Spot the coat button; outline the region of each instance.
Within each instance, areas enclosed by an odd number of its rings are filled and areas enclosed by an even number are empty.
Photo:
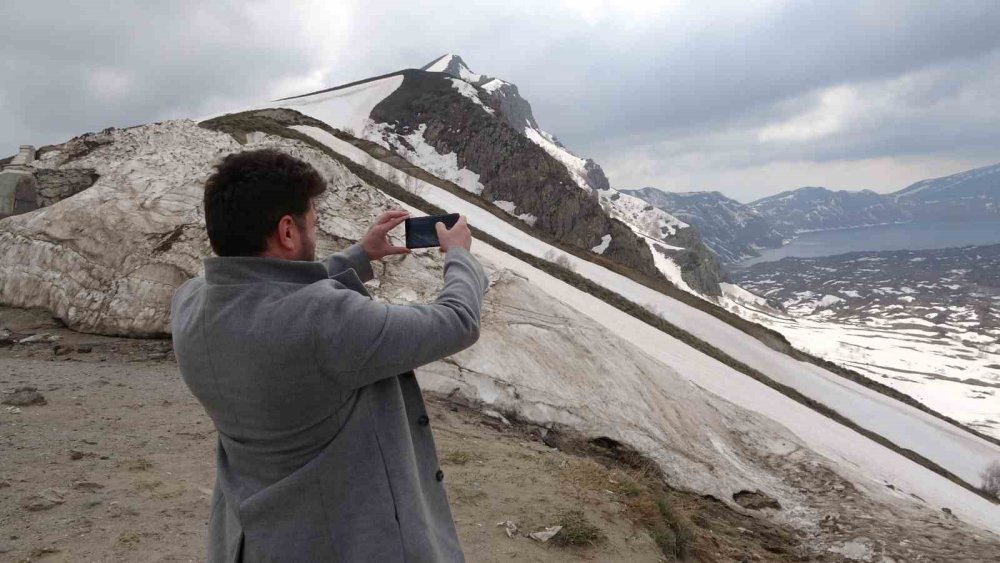
[[[443,481],[444,475],[443,471],[439,469],[436,473],[435,477],[438,482]]]
[[[426,426],[429,424],[429,420],[428,416],[424,415],[423,415],[419,417],[418,416],[417,423],[422,426]]]

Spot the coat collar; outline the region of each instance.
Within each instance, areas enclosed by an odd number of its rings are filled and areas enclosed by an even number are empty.
[[[204,258],[205,276],[206,282],[211,285],[224,285],[263,282],[280,282],[306,284],[328,279],[333,279],[353,290],[366,296],[370,296],[356,271],[352,268],[331,276],[323,263],[315,261],[297,261],[260,257],[215,257]]]
[[[209,257],[204,259],[206,282],[210,284],[238,284],[271,281],[276,282],[305,283],[313,283],[330,277],[326,268],[321,262],[307,261],[296,261],[264,257],[228,257]]]

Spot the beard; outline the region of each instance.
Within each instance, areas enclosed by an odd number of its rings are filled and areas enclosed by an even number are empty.
[[[316,243],[315,229],[312,233],[307,232],[310,230],[304,225],[297,225],[300,236],[302,241],[302,245],[298,254],[295,259],[297,261],[316,261],[315,253]]]

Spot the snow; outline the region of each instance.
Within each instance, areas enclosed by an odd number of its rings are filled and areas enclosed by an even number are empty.
[[[547,254],[567,260],[579,274],[644,306],[744,363],[830,407],[860,425],[878,433],[902,447],[909,448],[971,482],[977,482],[979,471],[1000,455],[1000,448],[934,417],[812,365],[779,353],[725,322],[588,261],[578,259],[531,236],[481,208],[432,185],[423,183],[421,196],[430,203],[466,216],[470,224],[527,253],[542,258]],[[594,297],[477,240],[475,251],[529,279],[536,286],[635,344],[651,356],[674,368],[695,385],[783,424],[821,454],[837,462],[843,469],[855,470],[874,482],[890,482],[897,488],[920,496],[932,507],[948,506],[961,518],[1000,533],[1000,511],[988,501],[830,419]],[[406,174],[371,157],[367,153],[315,127],[296,127],[301,131],[394,182],[405,184]]]
[[[418,129],[409,135],[401,136],[412,148],[396,141],[396,135],[365,134],[366,137],[398,153],[410,162],[438,177],[452,182],[470,192],[477,194],[482,193],[484,187],[479,180],[479,174],[459,166],[456,153],[441,154],[424,140],[425,124],[421,124]],[[383,126],[374,128],[380,131],[385,130]],[[369,127],[366,131],[372,131],[373,127]]]
[[[449,65],[458,57],[449,54],[442,57],[425,70],[431,72],[445,72]],[[458,69],[459,77],[463,80],[474,83],[481,80],[483,76],[472,72],[464,63],[458,62]]]
[[[477,227],[523,251],[543,259],[548,251],[565,255],[577,273],[639,304],[651,306],[660,316],[706,342],[710,342],[727,354],[774,379],[828,406],[863,427],[882,435],[899,446],[910,449],[946,468],[971,483],[976,483],[983,467],[1000,456],[1000,447],[965,432],[933,416],[898,402],[812,364],[800,361],[770,348],[760,341],[719,319],[591,262],[579,259],[536,239],[480,208],[427,183],[424,199],[449,210],[466,214]],[[374,159],[362,151],[316,128],[297,127],[301,131],[364,164]],[[385,172],[403,184],[406,173],[393,169]],[[662,269],[677,266],[667,260],[656,265]],[[653,250],[654,258],[661,254]],[[679,279],[679,269],[674,275]]]
[[[491,202],[496,206],[513,216],[523,221],[528,224],[533,226],[537,220],[537,217],[529,213],[520,214],[516,213],[516,206],[512,201],[499,200]]]
[[[304,97],[272,102],[254,109],[273,108],[285,108],[294,109],[328,124],[333,127],[349,131],[358,136],[369,124],[371,111],[379,103],[394,92],[403,82],[403,76],[391,76],[350,87]]]
[[[602,236],[601,243],[591,249],[594,252],[598,254],[603,254],[609,246],[612,239],[611,234],[607,234]]]
[[[491,115],[495,115],[494,110],[484,104],[478,95],[476,88],[472,85],[462,80],[451,78],[452,86],[461,94],[475,103]]]
[[[525,127],[524,134],[527,138],[544,149],[547,153],[566,167],[571,177],[579,188],[584,189],[590,189],[590,186],[585,177],[585,171],[586,161],[574,155],[567,150],[557,145],[551,137],[543,132],[531,127]]]
[[[834,305],[843,301],[843,299],[833,295],[824,295],[817,304],[817,308],[828,307]]]

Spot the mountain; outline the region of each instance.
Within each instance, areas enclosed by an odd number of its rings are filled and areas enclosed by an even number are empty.
[[[784,241],[784,237],[769,220],[752,208],[717,192],[690,192],[682,193],[666,192],[650,187],[634,190],[622,190],[622,192],[639,198],[669,213],[694,227],[699,233],[706,246],[724,263],[734,263],[759,255],[758,249],[780,247]]]
[[[870,190],[854,191],[834,191],[818,187],[806,187],[753,201],[750,206],[774,222],[777,228],[787,235],[802,231],[849,228],[873,225],[917,221],[967,221],[1000,220],[1000,163],[940,178],[924,180],[891,194],[879,194]]]
[[[723,509],[796,529],[816,559],[843,550],[876,549],[899,560],[934,559],[946,533],[948,554],[971,555],[993,547],[990,533],[1000,533],[1000,512],[975,489],[981,469],[1000,455],[999,445],[902,397],[849,378],[843,370],[791,348],[781,336],[657,280],[619,261],[642,255],[627,245],[615,261],[608,254],[615,242],[598,234],[599,247],[586,248],[588,232],[613,226],[617,212],[634,221],[619,237],[635,236],[650,248],[641,219],[669,216],[631,195],[582,189],[564,165],[556,166],[550,153],[511,128],[478,88],[473,91],[481,106],[462,92],[476,86],[443,73],[411,70],[249,108],[198,123],[183,120],[109,130],[50,147],[28,165],[33,172],[83,170],[94,182],[74,194],[62,193],[40,209],[0,220],[0,305],[43,308],[76,330],[136,336],[166,336],[170,297],[178,285],[199,272],[202,258],[210,254],[201,218],[201,188],[213,165],[222,154],[272,146],[313,164],[329,185],[317,203],[319,253],[331,252],[359,239],[373,217],[386,208],[404,206],[416,214],[462,212],[474,229],[473,251],[490,274],[480,342],[470,349],[417,370],[423,389],[508,415],[546,435],[569,427],[611,455],[627,457],[633,450],[655,462],[673,486],[713,497]],[[394,303],[429,302],[439,289],[442,257],[432,249],[380,262],[377,279],[369,284],[376,298]],[[545,192],[550,207],[571,205],[582,214],[497,203],[490,195],[518,196],[526,206],[535,203],[502,174],[522,174],[507,159],[535,168],[520,179]],[[739,501],[749,495],[777,500],[746,509]],[[537,213],[536,223],[554,231],[539,229],[515,214]],[[470,141],[460,142],[452,128],[467,130]],[[673,237],[690,229],[675,218]],[[404,114],[401,106],[427,117],[423,121]],[[661,273],[678,262],[654,264]],[[597,200],[587,207],[577,192]]]
[[[1000,163],[993,165],[979,168],[940,178],[923,180],[890,195],[900,206],[909,211],[915,220],[1000,220]]]
[[[806,231],[837,229],[906,222],[912,219],[912,215],[896,203],[891,197],[867,190],[857,192],[847,191],[834,191],[820,187],[806,187],[784,192],[752,202],[749,206],[772,222],[778,230],[787,236]]]
[[[692,227],[641,200],[613,189],[600,166],[591,160],[578,157],[561,144],[556,137],[539,128],[529,103],[521,97],[515,84],[473,72],[459,56],[446,55],[417,70],[409,70],[275,102],[302,112],[360,140],[371,142],[492,205],[534,229],[584,251],[600,254],[613,262],[649,276],[660,277],[704,295],[718,295],[722,275],[717,261]],[[361,120],[348,106],[355,92],[386,92]],[[317,106],[316,100],[341,100],[341,104]]]

